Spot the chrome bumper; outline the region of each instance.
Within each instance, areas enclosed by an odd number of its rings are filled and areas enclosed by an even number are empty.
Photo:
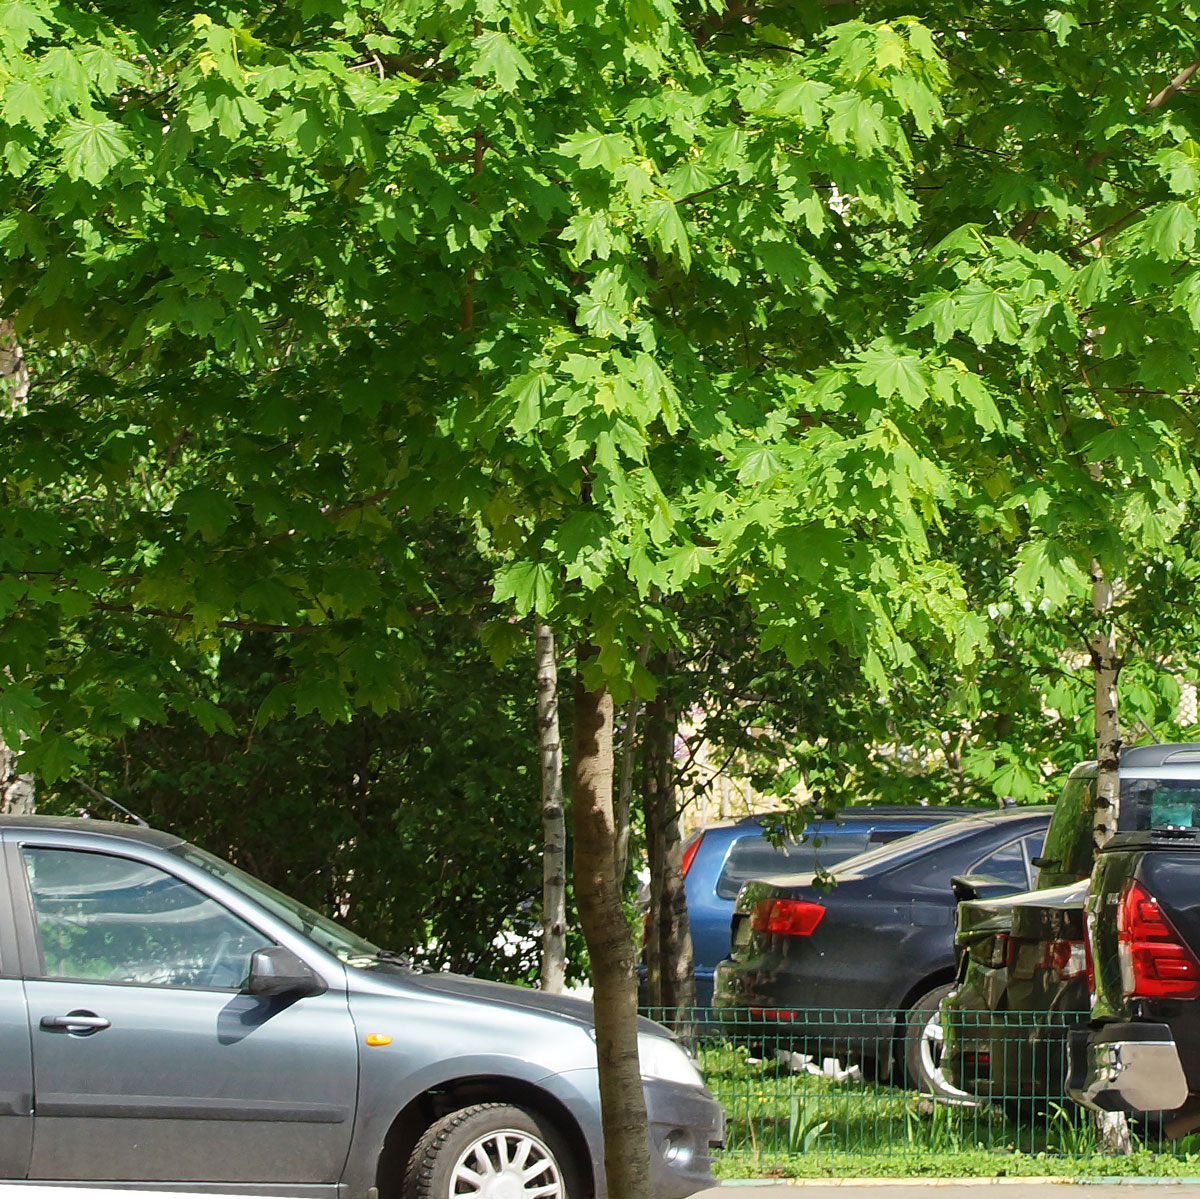
[[[1070,1038],[1071,1071],[1068,1089],[1072,1099],[1094,1110],[1135,1113],[1151,1111],[1172,1111],[1182,1106],[1188,1095],[1188,1086],[1170,1028],[1166,1024],[1130,1023],[1106,1025],[1095,1029],[1076,1031]]]

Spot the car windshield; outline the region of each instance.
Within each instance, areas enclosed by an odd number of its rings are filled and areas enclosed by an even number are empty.
[[[191,864],[200,868],[242,893],[314,943],[346,964],[357,966],[375,966],[378,962],[379,948],[302,903],[278,891],[246,872],[194,846],[181,844],[172,851]]]

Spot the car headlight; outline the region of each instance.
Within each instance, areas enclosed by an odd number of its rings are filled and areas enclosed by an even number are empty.
[[[643,1079],[653,1079],[697,1087],[704,1087],[704,1082],[694,1061],[678,1043],[665,1037],[643,1033],[639,1033],[637,1039],[641,1075]]]

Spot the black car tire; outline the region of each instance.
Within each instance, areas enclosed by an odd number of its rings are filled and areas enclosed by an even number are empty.
[[[938,1020],[940,1004],[953,988],[953,983],[936,986],[918,997],[905,1015],[903,1022],[903,1060],[907,1085],[921,1094],[943,1102],[959,1104],[974,1104],[975,1097],[949,1084],[941,1073],[940,1064],[942,1037]]]
[[[572,1157],[553,1127],[538,1115],[516,1106],[497,1103],[474,1105],[449,1114],[431,1126],[420,1139],[409,1158],[404,1180],[403,1199],[491,1199],[500,1194],[526,1194],[544,1199],[579,1199],[581,1193]]]

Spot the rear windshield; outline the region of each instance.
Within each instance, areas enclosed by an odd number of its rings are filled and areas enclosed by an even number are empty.
[[[840,869],[836,869],[831,873],[838,874],[870,875],[879,873],[901,860],[920,852],[922,846],[941,843],[948,844],[968,835],[982,827],[979,818],[969,817],[934,826],[905,837],[894,844],[889,844],[859,855]]]
[[[810,873],[821,867],[827,867],[860,853],[878,840],[873,840],[869,829],[854,833],[840,832],[830,836],[816,835],[802,842],[788,841],[777,847],[761,835],[744,837],[735,843],[728,856],[716,886],[716,894],[723,899],[735,899],[742,884],[749,879],[779,874]]]
[[[1162,779],[1127,780],[1121,782],[1120,828],[1130,831],[1150,831],[1164,829],[1200,829],[1200,780],[1186,781]]]

